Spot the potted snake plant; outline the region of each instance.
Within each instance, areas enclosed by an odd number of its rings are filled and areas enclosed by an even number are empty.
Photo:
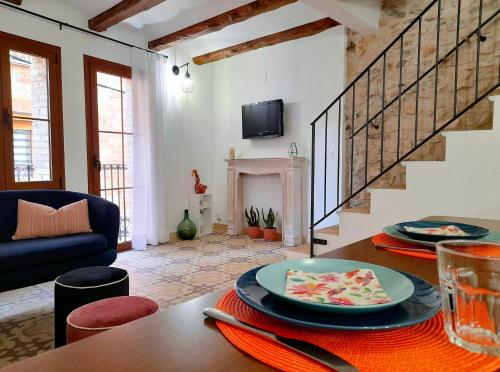
[[[261,237],[260,220],[259,212],[257,208],[256,207],[255,211],[252,205],[249,212],[246,208],[245,210],[245,214],[247,221],[248,226],[247,231],[247,235],[252,239],[256,239]]]
[[[268,213],[266,217],[262,208],[262,217],[266,227],[265,227],[263,231],[264,239],[268,240],[269,241],[276,241],[277,239],[277,231],[275,226],[274,226],[277,220],[278,214],[278,212],[274,213],[272,209],[270,208]]]

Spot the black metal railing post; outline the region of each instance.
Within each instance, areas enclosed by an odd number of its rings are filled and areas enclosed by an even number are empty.
[[[314,231],[315,217],[314,213],[315,195],[315,139],[316,121],[312,127],[312,133],[311,156],[311,190],[310,195],[311,193],[310,216],[310,258],[314,257]]]
[[[365,170],[364,179],[365,185],[368,181],[368,153],[369,131],[369,125],[366,126],[365,143]],[[367,108],[366,110],[367,120],[369,120],[369,115],[370,111],[369,109],[370,101],[370,87],[371,71],[372,70],[368,69],[367,76]]]
[[[381,95],[382,99],[382,103],[381,108],[382,106],[381,123],[381,145],[380,166],[380,172],[382,172],[384,168],[384,135],[385,113],[385,99],[386,77],[386,69],[387,57],[386,53],[384,53],[383,58],[383,64],[382,87],[382,93]]]
[[[417,73],[416,71],[417,77],[416,91],[415,112],[415,134],[414,139],[415,147],[418,143],[418,128],[419,108],[419,104],[420,82],[420,73],[421,51],[421,36],[422,20],[419,16],[418,21],[418,39],[417,44],[418,42],[417,51]]]
[[[461,0],[458,0],[457,7],[457,11],[456,32],[455,55],[455,59],[454,90],[454,95],[453,112],[455,116],[457,112],[458,89],[458,74],[459,52],[459,46],[458,48],[460,37],[460,27],[461,5]]]
[[[438,4],[437,14],[436,45],[435,65],[434,96],[433,124],[433,133],[436,132],[437,110],[437,103],[438,87],[439,65],[440,41],[440,37],[441,15],[441,0],[439,0],[437,4]]]
[[[340,187],[341,187],[340,183],[341,177],[340,178],[341,170],[341,164],[340,159],[342,154],[341,153],[341,127],[342,123],[341,112],[341,105],[342,99],[339,99],[338,104],[338,134],[337,155],[337,195],[336,199],[337,203],[337,207],[340,203]]]
[[[324,177],[323,194],[323,198],[324,204],[323,213],[326,214],[327,200],[327,170],[328,156],[327,152],[328,140],[328,112],[327,110],[325,114],[325,118],[324,147]]]
[[[482,13],[483,7],[483,0],[480,0],[479,3],[478,25],[477,30],[477,34],[476,55],[476,65],[475,78],[476,82],[475,89],[475,98],[477,101],[477,99],[479,95],[479,85],[480,63],[480,47],[482,35],[481,34]]]
[[[401,121],[401,117],[402,93],[401,95],[403,82],[402,83],[403,75],[403,71],[402,66],[403,60],[404,38],[401,34],[401,39],[399,65],[399,82],[398,87],[399,91],[398,100],[398,108],[397,131],[397,147],[396,158],[399,162],[400,155],[400,151]]]
[[[354,155],[354,134],[352,134],[351,137],[351,155],[350,160],[351,164],[350,171],[350,196],[352,196],[353,192],[353,180],[354,168],[353,170],[354,162],[353,163]],[[352,117],[351,128],[351,132],[354,133],[355,129],[355,100],[356,102],[355,95],[355,89],[356,85],[354,84],[352,88],[353,95],[352,98]]]

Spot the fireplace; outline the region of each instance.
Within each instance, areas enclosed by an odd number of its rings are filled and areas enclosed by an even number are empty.
[[[303,166],[305,158],[262,158],[258,159],[225,159],[228,164],[227,179],[227,208],[228,230],[229,234],[234,235],[242,233],[244,228],[243,181],[243,175],[266,175],[275,174],[279,175],[282,189],[282,200],[281,211],[283,244],[287,246],[294,246],[303,244],[302,229],[302,180]]]

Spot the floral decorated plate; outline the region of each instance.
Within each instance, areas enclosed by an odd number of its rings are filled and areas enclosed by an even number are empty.
[[[314,258],[310,259],[284,261],[266,266],[257,272],[256,279],[259,285],[271,293],[297,305],[319,311],[351,314],[372,312],[382,310],[397,305],[412,296],[414,289],[413,282],[403,274],[385,267],[364,262],[347,260]]]

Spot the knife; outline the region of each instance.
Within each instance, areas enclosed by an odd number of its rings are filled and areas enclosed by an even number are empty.
[[[293,339],[276,335],[272,333],[248,324],[222,311],[212,308],[206,308],[203,312],[206,316],[232,325],[259,335],[291,349],[328,367],[340,372],[350,372],[359,371],[359,370],[340,357],[328,351],[308,342]]]

